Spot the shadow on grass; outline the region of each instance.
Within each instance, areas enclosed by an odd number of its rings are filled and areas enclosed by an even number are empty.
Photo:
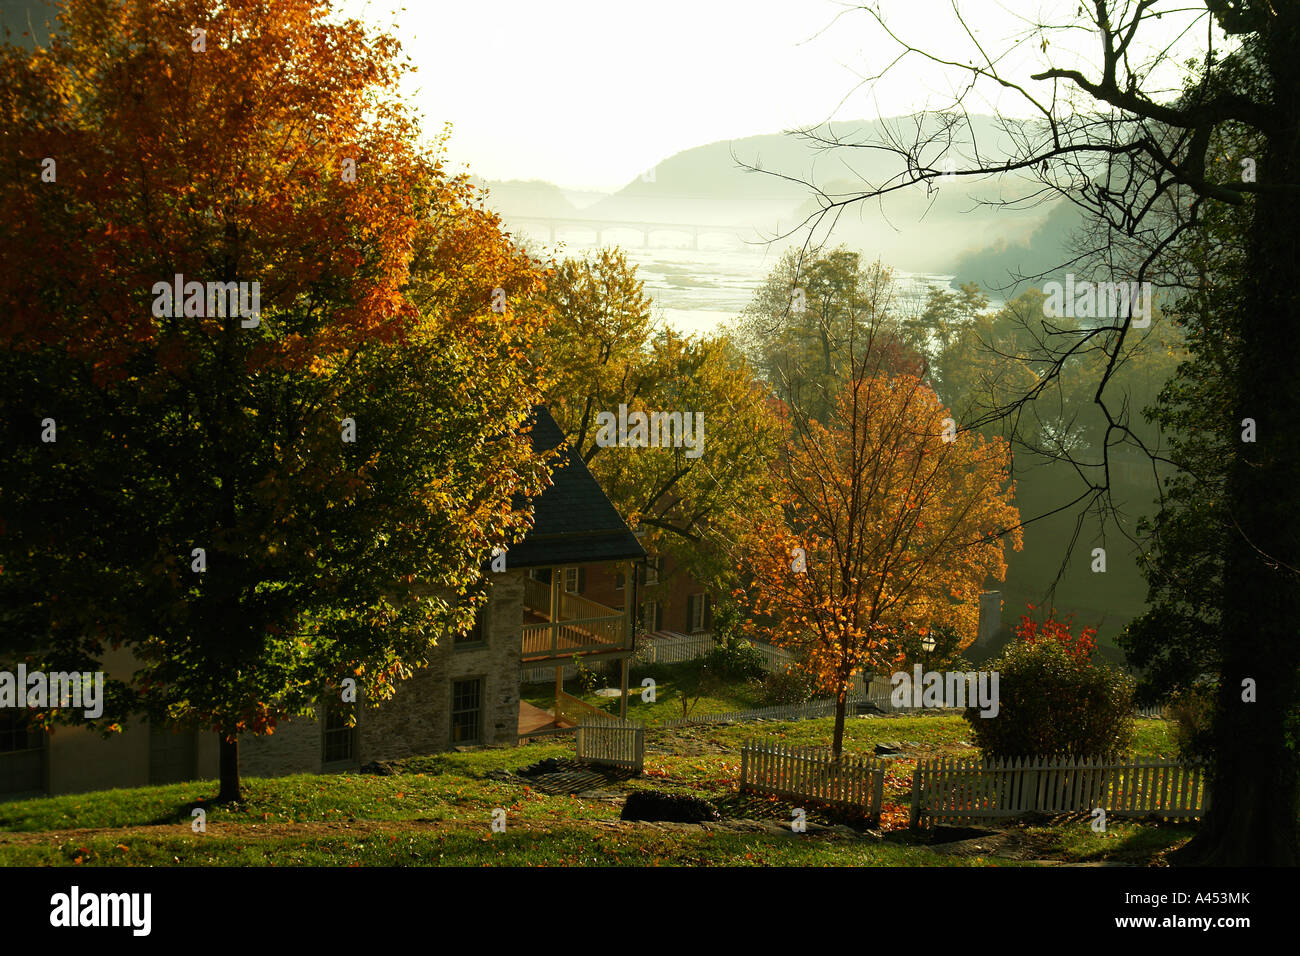
[[[768,819],[789,822],[793,817],[793,809],[804,809],[806,821],[828,826],[845,825],[857,830],[877,829],[878,821],[871,818],[862,808],[828,804],[809,799],[794,800],[787,797],[744,791],[735,791],[715,798],[711,800],[725,818],[736,819]]]

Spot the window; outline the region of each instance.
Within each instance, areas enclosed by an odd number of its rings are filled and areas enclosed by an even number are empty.
[[[7,710],[0,712],[0,754],[21,752],[33,748],[35,743],[29,739],[34,736],[28,729],[25,721],[21,720],[18,714]]]
[[[483,678],[452,681],[451,741],[453,745],[481,743],[482,721]]]
[[[654,632],[660,629],[661,621],[659,604],[655,601],[651,600],[644,602],[641,606],[642,612],[641,617],[643,630],[647,632]]]
[[[357,726],[347,726],[347,719],[353,712],[352,705],[344,704],[332,696],[323,704],[325,713],[324,722],[322,764],[327,765],[354,763],[357,759]]]
[[[623,590],[625,586],[625,575],[621,572],[617,572],[615,580],[615,590]]]
[[[687,623],[688,633],[694,634],[706,631],[711,627],[710,603],[708,594],[698,594],[687,597]]]
[[[487,631],[486,627],[487,609],[485,604],[478,609],[472,626],[469,631],[456,633],[454,637],[454,646],[459,647],[471,647],[483,644],[486,640]]]
[[[647,558],[645,574],[645,581],[646,585],[654,585],[659,583],[659,576],[662,565],[662,558],[656,557]]]
[[[29,728],[25,718],[13,711],[0,709],[0,794],[41,793],[45,792],[45,733]]]
[[[581,569],[577,567],[564,568],[564,588],[566,592],[576,594],[581,593],[581,577],[580,573]]]

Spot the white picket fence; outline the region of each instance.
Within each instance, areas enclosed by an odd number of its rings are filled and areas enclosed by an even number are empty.
[[[795,705],[777,705],[745,711],[691,715],[685,719],[677,718],[656,722],[653,729],[666,729],[698,724],[725,722],[740,722],[750,720],[790,720],[834,716],[836,703],[834,699],[822,699]],[[850,693],[847,698],[846,715],[854,716],[858,702],[867,699],[856,693]]]
[[[555,665],[547,666],[521,667],[521,683],[529,684],[546,683],[553,684],[555,679]],[[563,680],[568,681],[577,678],[577,668],[572,664],[567,664],[562,667],[563,675]]]
[[[795,662],[795,656],[785,649],[761,642],[755,641],[752,646],[764,657],[767,669],[773,672],[782,673]]]
[[[655,637],[644,642],[637,652],[636,657],[637,662],[643,664],[664,664],[681,662],[706,656],[715,648],[717,641],[712,633],[702,633],[691,635],[675,635],[671,637]]]
[[[674,634],[670,636],[657,636],[647,641],[638,649],[636,660],[642,664],[665,664],[697,659],[708,655],[718,644],[716,637],[711,632],[691,635]],[[785,649],[758,641],[750,641],[756,651],[763,657],[766,668],[774,672],[784,672],[795,660],[795,656]]]
[[[576,754],[578,759],[590,763],[622,767],[640,772],[644,766],[644,725],[638,722],[596,717],[583,717],[576,730]]]
[[[1108,817],[1154,815],[1171,819],[1199,818],[1209,804],[1202,768],[1172,761],[1141,759],[1115,761],[1109,760],[1034,757],[984,761],[978,758],[942,758],[918,762],[912,782],[912,826],[940,823],[971,822],[1035,811],[1050,813],[1088,812],[1101,807]]]
[[[678,663],[707,656],[717,645],[717,639],[711,632],[691,635],[675,634],[671,636],[657,636],[643,642],[636,652],[634,662],[641,665]],[[772,672],[783,672],[796,661],[794,655],[785,649],[754,640],[752,645],[764,659],[765,667]],[[549,683],[554,681],[555,665],[536,665],[521,668],[521,683]],[[563,680],[567,681],[577,677],[577,669],[573,663],[562,666]]]
[[[741,789],[791,798],[815,800],[824,803],[862,807],[870,817],[878,817],[883,803],[884,764],[875,758],[845,754],[836,760],[828,748],[789,745],[777,740],[754,740],[743,744],[741,751]]]

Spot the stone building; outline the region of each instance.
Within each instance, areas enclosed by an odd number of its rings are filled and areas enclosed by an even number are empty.
[[[374,707],[355,705],[355,725],[347,726],[345,704],[323,701],[314,719],[300,718],[280,723],[272,735],[240,738],[240,769],[244,777],[357,769],[366,763],[471,746],[513,746],[519,733],[521,667],[560,667],[577,657],[620,663],[626,692],[628,658],[632,655],[632,616],[637,605],[634,585],[619,607],[578,595],[576,582],[594,569],[637,582],[636,566],[646,554],[579,457],[571,448],[562,466],[553,471],[553,485],[530,502],[535,520],[529,535],[506,553],[506,571],[485,570],[491,581],[489,599],[472,632],[443,638],[433,649],[429,663],[400,685],[393,698]],[[135,719],[124,732],[107,739],[80,728],[62,727],[47,735],[24,729],[19,710],[0,710],[0,799],[212,778],[218,776],[218,743],[215,733],[151,727]],[[540,408],[531,436],[535,448],[548,451],[563,444],[563,434],[548,413]],[[130,673],[130,655],[120,654],[103,662],[110,675]]]

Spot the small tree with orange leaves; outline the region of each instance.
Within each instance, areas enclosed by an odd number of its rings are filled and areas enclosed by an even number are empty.
[[[775,464],[781,520],[755,519],[742,546],[742,562],[754,581],[750,599],[755,611],[772,622],[765,627],[774,643],[795,650],[826,691],[833,693],[837,701],[833,754],[841,754],[847,692],[856,671],[881,668],[901,655],[890,635],[907,622],[956,627],[969,645],[977,627],[979,593],[988,579],[1005,578],[1004,545],[1021,546],[1018,512],[1012,503],[1005,443],[958,430],[935,393],[913,375],[891,375],[864,362],[842,390],[826,424],[797,418],[783,455]]]

